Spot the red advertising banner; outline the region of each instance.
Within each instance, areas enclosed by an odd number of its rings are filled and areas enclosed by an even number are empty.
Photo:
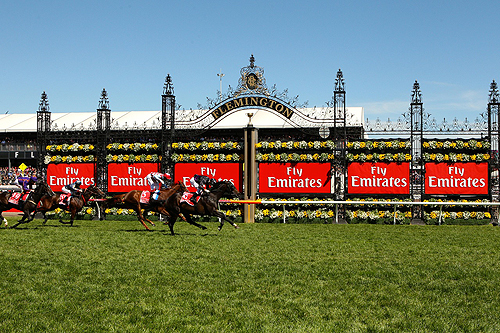
[[[348,167],[348,194],[409,194],[409,176],[410,164],[406,162],[402,163],[351,163]]]
[[[425,193],[428,194],[488,194],[488,163],[425,163]]]
[[[145,178],[150,172],[158,172],[158,163],[110,163],[108,166],[108,192],[127,192],[133,190],[148,190],[151,188]]]
[[[331,163],[259,163],[259,193],[331,193]]]
[[[195,174],[204,175],[217,180],[218,181],[228,180],[233,183],[238,191],[243,191],[243,168],[241,163],[175,163],[175,182],[182,181],[188,189],[190,191],[196,191],[196,189],[190,185],[190,180]]]
[[[94,164],[90,163],[62,163],[60,164],[48,164],[47,169],[47,180],[48,184],[54,191],[59,192],[63,186],[70,184],[79,179],[82,183],[82,188],[85,188],[89,186],[94,184]]]

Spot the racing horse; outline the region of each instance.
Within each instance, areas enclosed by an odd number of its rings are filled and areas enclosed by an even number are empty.
[[[191,216],[192,214],[197,215],[214,216],[220,218],[220,223],[218,230],[220,231],[226,221],[236,228],[240,228],[236,224],[225,216],[225,214],[217,210],[220,198],[225,195],[234,196],[241,198],[242,194],[235,188],[234,184],[229,181],[219,181],[212,186],[209,193],[202,194],[197,203],[192,206],[185,202],[181,202],[182,193],[177,193],[168,198],[166,205],[167,210],[170,215],[168,222],[169,227],[172,235],[174,235],[173,227],[179,215],[180,214],[184,215],[187,222],[204,230],[206,229],[206,227],[193,221]]]
[[[138,219],[148,231],[150,228],[146,225],[146,221],[153,226],[155,226],[154,222],[146,218],[148,211],[154,211],[167,216],[170,217],[169,212],[165,209],[164,205],[168,198],[174,194],[180,191],[181,193],[187,191],[187,189],[184,184],[180,180],[169,188],[161,190],[157,201],[152,204],[146,204],[140,202],[142,190],[133,190],[125,194],[121,200],[121,201],[126,208],[132,209],[136,212]],[[119,196],[114,196],[111,201],[116,204],[120,201]],[[143,214],[142,209],[145,209]]]
[[[45,212],[58,208],[67,209],[71,213],[70,222],[64,222],[62,218],[58,221],[64,224],[71,224],[72,227],[76,214],[76,213],[80,212],[84,206],[88,203],[91,197],[104,198],[105,195],[104,192],[94,185],[92,185],[83,190],[80,196],[71,196],[69,203],[69,207],[60,204],[60,194],[47,195],[41,198],[40,203],[35,212],[42,212],[44,219],[43,225],[45,225],[48,219]]]
[[[4,225],[8,221],[3,217],[2,213],[7,210],[14,208],[23,211],[23,215],[21,219],[14,225],[10,228],[14,228],[23,223],[27,223],[33,220],[34,214],[31,217],[31,213],[34,212],[38,203],[44,195],[50,195],[54,193],[48,184],[42,180],[38,180],[35,184],[36,186],[34,190],[30,192],[25,202],[22,205],[10,203],[9,199],[13,194],[9,191],[5,191],[0,194],[0,217],[2,218]]]

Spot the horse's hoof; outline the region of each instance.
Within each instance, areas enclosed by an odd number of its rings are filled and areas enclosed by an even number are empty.
[[[235,230],[236,229],[237,229],[241,228],[237,225],[234,225]]]
[[[203,225],[201,229],[204,230],[206,230],[208,228],[204,226]]]

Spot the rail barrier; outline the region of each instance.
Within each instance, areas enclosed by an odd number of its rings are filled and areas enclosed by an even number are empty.
[[[393,224],[396,224],[396,209],[398,206],[411,205],[418,205],[422,206],[427,205],[440,205],[439,221],[439,225],[441,225],[442,219],[442,206],[500,206],[500,202],[414,202],[392,201],[388,202],[382,201],[324,201],[273,201],[259,199],[257,200],[221,200],[219,202],[241,204],[274,204],[283,205],[283,223],[286,223],[285,209],[286,205],[303,204],[316,204],[320,205],[331,204],[335,204],[335,222],[337,225],[339,221],[338,208],[339,205],[351,205],[355,204],[368,205],[366,204],[375,205],[394,205],[394,217]]]

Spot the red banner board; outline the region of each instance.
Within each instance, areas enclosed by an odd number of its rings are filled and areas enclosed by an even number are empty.
[[[409,194],[409,176],[410,164],[406,162],[400,163],[351,163],[348,167],[348,194]]]
[[[127,192],[133,190],[150,190],[150,187],[145,178],[150,172],[158,172],[158,163],[110,163],[108,166],[108,192]]]
[[[89,186],[94,184],[94,163],[62,163],[60,164],[48,164],[47,169],[47,181],[49,186],[55,191],[60,191],[63,186],[70,184],[79,179],[82,183],[82,188],[85,188]]]
[[[175,163],[175,182],[182,181],[188,189],[190,191],[196,191],[196,189],[190,185],[190,180],[195,174],[204,175],[217,180],[218,181],[228,180],[233,183],[238,191],[243,192],[243,165],[240,163]]]
[[[488,194],[488,163],[425,163],[425,193],[428,194]]]
[[[331,193],[331,163],[259,163],[259,193]]]

